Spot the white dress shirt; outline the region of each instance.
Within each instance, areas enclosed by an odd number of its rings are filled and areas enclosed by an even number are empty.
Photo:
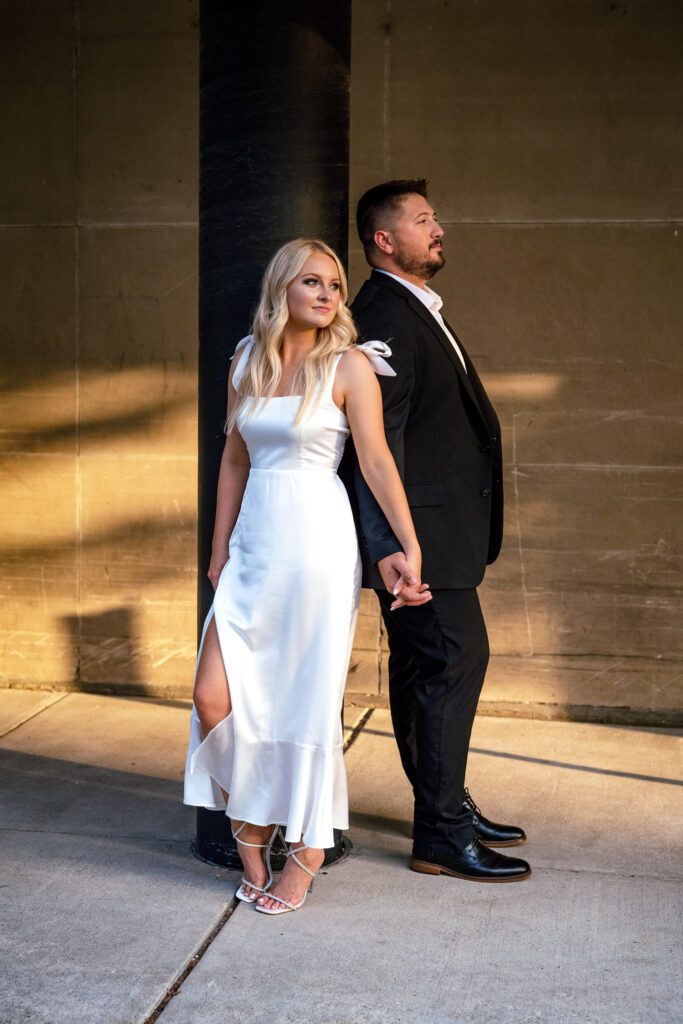
[[[435,292],[427,286],[420,287],[403,278],[381,269],[375,268],[379,272],[385,274],[397,281],[415,295],[429,311],[437,322],[450,341],[462,364],[463,368],[467,372],[465,361],[461,351],[455,339],[447,327],[440,312],[443,305],[443,299]]]

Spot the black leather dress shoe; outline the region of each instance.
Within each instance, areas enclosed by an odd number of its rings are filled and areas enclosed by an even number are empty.
[[[437,875],[443,874],[468,880],[484,882],[510,882],[524,879],[531,874],[531,869],[527,861],[502,855],[483,846],[476,837],[463,851],[453,848],[452,852],[443,854],[415,845],[409,866],[412,870],[426,874]]]
[[[465,788],[464,807],[471,812],[474,830],[477,837],[483,845],[491,847],[498,846],[509,846],[520,845],[526,841],[526,835],[523,829],[517,826],[497,823],[486,818],[473,800],[467,788]]]

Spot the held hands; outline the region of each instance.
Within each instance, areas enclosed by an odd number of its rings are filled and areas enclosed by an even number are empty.
[[[215,592],[222,571],[229,558],[229,551],[227,542],[218,546],[214,543],[212,550],[211,560],[207,575]]]
[[[390,610],[392,611],[404,606],[415,607],[431,601],[432,597],[428,584],[420,582],[421,556],[407,557],[404,552],[399,551],[380,560],[377,565],[386,589],[395,596],[396,600],[392,604]]]

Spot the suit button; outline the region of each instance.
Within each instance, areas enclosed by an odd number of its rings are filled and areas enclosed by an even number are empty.
[[[482,445],[479,450],[483,453],[488,453],[490,450],[490,446],[488,445]]]
[[[488,497],[491,491],[487,488],[485,488],[480,491],[480,495],[483,497]]]

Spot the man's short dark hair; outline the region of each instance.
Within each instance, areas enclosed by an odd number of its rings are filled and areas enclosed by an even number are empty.
[[[356,223],[359,236],[367,255],[374,243],[374,233],[382,227],[382,222],[388,214],[397,209],[409,194],[418,194],[427,200],[427,179],[400,179],[386,182],[373,187],[364,193],[358,202],[356,212]]]

